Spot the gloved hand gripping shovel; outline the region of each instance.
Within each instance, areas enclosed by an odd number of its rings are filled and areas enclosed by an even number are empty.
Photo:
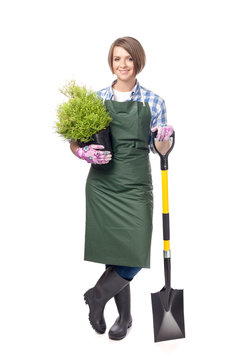
[[[153,315],[154,335],[154,341],[156,342],[176,339],[185,337],[184,315],[183,300],[183,290],[176,290],[171,288],[171,263],[170,240],[169,215],[168,200],[168,154],[172,151],[175,141],[175,132],[171,135],[172,141],[172,145],[166,154],[162,155],[155,146],[155,141],[153,140],[154,149],[160,156],[161,162],[162,184],[163,221],[163,231],[164,249],[163,253],[164,257],[164,265],[165,285],[161,291],[151,294]],[[157,136],[157,131],[153,133],[153,138]]]

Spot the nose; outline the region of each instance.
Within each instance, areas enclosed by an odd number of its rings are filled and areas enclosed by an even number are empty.
[[[126,66],[126,60],[125,59],[121,59],[120,62],[120,66],[121,68],[125,68]]]

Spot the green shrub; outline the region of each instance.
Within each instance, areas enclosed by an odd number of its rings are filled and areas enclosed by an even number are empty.
[[[85,86],[81,86],[76,85],[75,81],[71,80],[59,91],[66,96],[69,100],[59,105],[57,112],[58,121],[56,121],[56,132],[66,139],[69,140],[79,140],[82,142],[87,142],[93,140],[92,136],[101,130],[106,129],[112,120],[100,97],[94,92],[90,90],[87,90]]]

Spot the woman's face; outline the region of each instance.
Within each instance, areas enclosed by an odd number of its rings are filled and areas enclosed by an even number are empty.
[[[113,71],[119,80],[124,81],[129,81],[135,79],[135,72],[133,60],[131,56],[124,48],[115,46],[113,52]]]

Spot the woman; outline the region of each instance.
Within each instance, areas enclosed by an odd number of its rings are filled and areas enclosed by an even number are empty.
[[[125,337],[128,329],[132,324],[132,319],[130,311],[130,282],[141,268],[150,268],[150,253],[152,230],[152,218],[153,206],[151,168],[149,160],[149,147],[154,152],[151,131],[157,131],[156,146],[163,153],[169,149],[170,143],[169,138],[173,130],[171,126],[166,125],[166,110],[164,100],[152,92],[142,87],[136,79],[136,75],[145,67],[145,53],[140,43],[132,37],[123,37],[114,41],[110,48],[108,58],[110,68],[117,78],[112,85],[99,91],[98,94],[102,99],[113,120],[110,125],[112,144],[112,153],[103,150],[102,146],[95,144],[80,149],[76,142],[71,142],[71,149],[76,156],[92,163],[86,183],[86,209],[85,260],[106,264],[106,269],[94,287],[88,290],[83,296],[90,309],[89,318],[92,327],[99,333],[105,333],[106,325],[103,312],[106,302],[114,296],[119,315],[109,332],[109,337],[115,341]]]

